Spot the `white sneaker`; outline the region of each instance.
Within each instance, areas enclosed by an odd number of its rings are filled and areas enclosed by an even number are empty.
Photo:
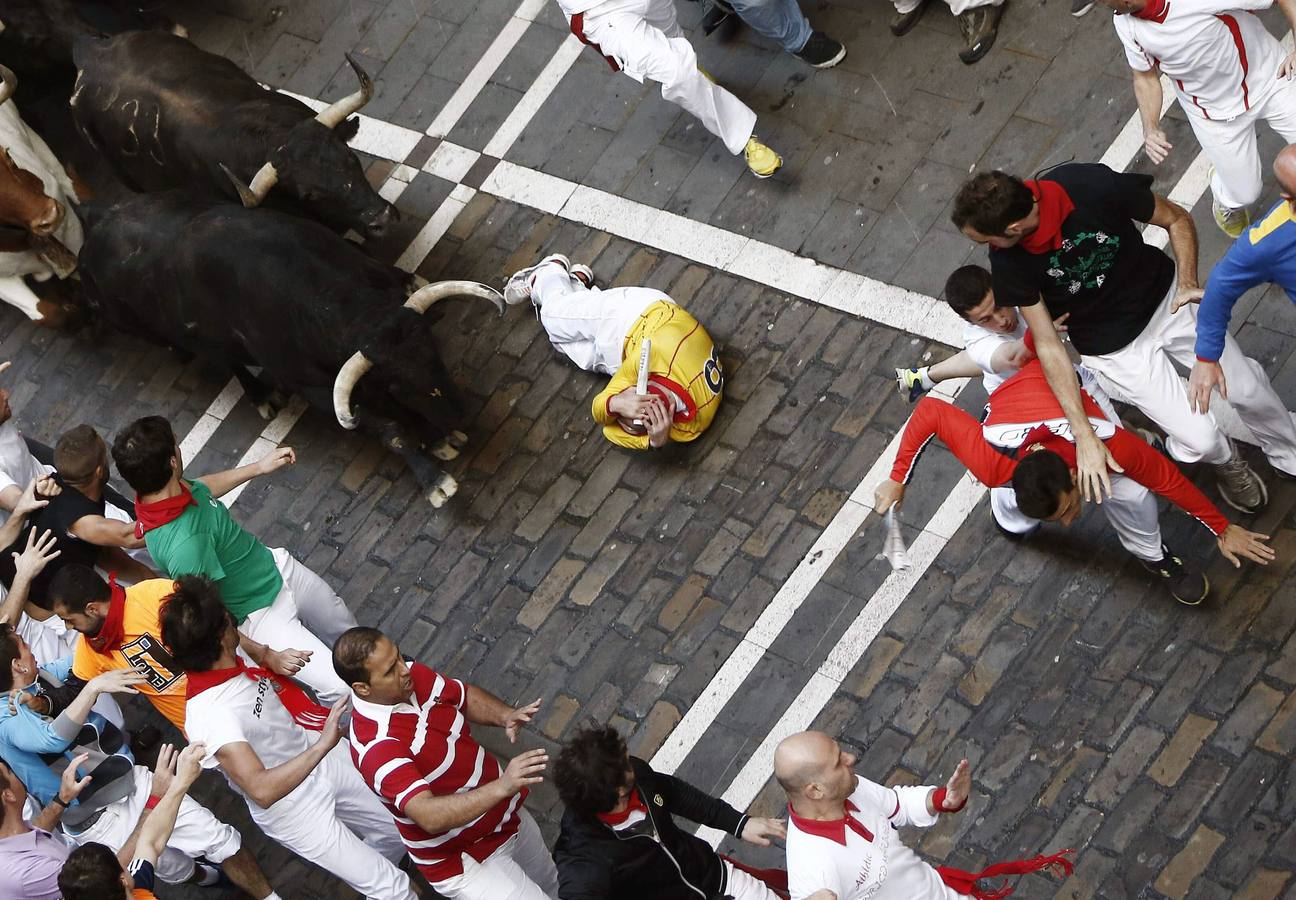
[[[595,287],[595,278],[592,269],[587,264],[570,264],[569,273],[583,283],[586,287],[591,289]]]
[[[561,265],[564,269],[570,272],[571,264],[567,257],[561,254],[551,254],[535,265],[518,270],[511,276],[506,284],[503,294],[505,302],[510,305],[516,305],[529,301],[532,296],[532,289],[531,276],[544,265],[554,263]]]

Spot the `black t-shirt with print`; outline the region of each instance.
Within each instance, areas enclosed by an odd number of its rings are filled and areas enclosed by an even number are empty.
[[[1128,345],[1145,327],[1174,282],[1175,263],[1162,251],[1145,243],[1135,223],[1148,221],[1156,209],[1151,176],[1115,172],[1103,164],[1066,164],[1051,171],[1045,180],[1055,181],[1065,189],[1075,207],[1062,223],[1062,248],[1034,254],[1019,246],[989,252],[997,306],[1023,307],[1038,304],[1041,294],[1053,318],[1069,312],[1067,324],[1071,341],[1080,353],[1092,355],[1111,353]]]

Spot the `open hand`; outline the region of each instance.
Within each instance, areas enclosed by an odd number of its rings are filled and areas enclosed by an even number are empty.
[[[512,709],[505,715],[501,723],[510,742],[515,744],[519,729],[531,721],[533,717],[538,711],[542,703],[542,699],[538,699],[532,703],[524,707]]]
[[[786,830],[785,823],[781,819],[750,817],[744,825],[740,836],[743,841],[759,846],[771,846],[770,838],[786,839]]]
[[[78,770],[90,757],[90,753],[81,753],[72,759],[64,769],[60,779],[60,786],[57,796],[65,806],[73,802],[91,782],[91,776],[78,777]]]
[[[342,738],[342,718],[348,709],[350,698],[349,694],[343,696],[333,704],[322,728],[320,740],[327,741],[329,747],[334,747]]]
[[[1269,536],[1249,531],[1235,524],[1230,524],[1217,539],[1217,544],[1222,555],[1236,567],[1242,566],[1239,557],[1244,557],[1262,565],[1266,565],[1277,557],[1274,549],[1263,542],[1269,540]]]
[[[1077,476],[1084,499],[1100,504],[1105,496],[1111,496],[1111,487],[1109,471],[1124,472],[1123,468],[1117,463],[1105,444],[1094,435],[1092,431],[1088,431],[1087,438],[1077,434],[1076,448],[1077,462]]]
[[[297,674],[307,663],[312,655],[312,651],[307,651],[288,649],[278,651],[267,648],[262,661],[263,667],[280,676],[291,677]]]
[[[173,780],[172,789],[187,793],[188,790],[201,774],[203,760],[206,756],[206,748],[204,742],[196,742],[188,746],[178,754],[175,765],[176,769],[175,776]]]
[[[170,742],[160,746],[154,769],[153,778],[150,789],[150,796],[160,799],[169,791],[175,774],[175,765],[177,754],[175,747]]]
[[[522,753],[510,760],[501,777],[509,791],[510,796],[519,792],[524,788],[544,781],[542,774],[548,763],[547,751],[543,749],[535,749]]]
[[[1149,159],[1153,163],[1158,165],[1166,159],[1173,146],[1162,129],[1158,128],[1145,130],[1144,148]]]
[[[42,572],[48,563],[60,556],[61,551],[53,549],[56,543],[53,533],[47,529],[38,537],[34,528],[29,530],[25,547],[22,553],[11,553],[15,569],[14,581],[21,579],[29,582]]]
[[[1193,365],[1188,382],[1188,394],[1192,411],[1204,414],[1208,413],[1212,391],[1218,389],[1221,397],[1227,401],[1227,385],[1225,376],[1219,363],[1199,359]]]
[[[650,447],[659,448],[666,445],[669,441],[669,432],[672,421],[672,416],[667,410],[665,405],[658,397],[649,397],[650,402],[643,418],[648,434]]]
[[[962,759],[946,784],[945,806],[949,809],[961,808],[968,798],[971,788],[970,762],[966,759]]]
[[[608,404],[608,411],[622,418],[630,420],[642,419],[646,418],[647,411],[656,399],[653,395],[639,395],[635,393],[635,388],[631,387],[623,390],[609,399]]]
[[[31,480],[14,507],[13,514],[19,516],[27,516],[47,506],[50,498],[57,496],[61,493],[61,488],[52,476],[42,476]]]
[[[138,694],[135,686],[144,683],[146,679],[144,674],[134,669],[119,669],[109,671],[96,676],[89,681],[86,689],[93,690],[98,694],[111,693]]]
[[[1178,312],[1181,308],[1190,303],[1199,303],[1204,296],[1204,289],[1197,287],[1190,287],[1180,286],[1177,290],[1172,302],[1172,306],[1171,310],[1172,314]]]
[[[1278,78],[1290,78],[1296,75],[1296,51],[1284,57],[1278,69]]]

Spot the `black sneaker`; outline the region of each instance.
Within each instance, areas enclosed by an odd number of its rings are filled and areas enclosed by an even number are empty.
[[[896,13],[890,21],[889,28],[892,34],[898,37],[907,33],[915,26],[925,13],[930,0],[920,0],[919,5],[913,10],[907,13]]]
[[[800,59],[816,68],[822,69],[832,67],[841,62],[846,57],[846,47],[821,32],[816,30],[811,35],[802,49],[795,54]]]
[[[1095,0],[1072,0],[1071,9],[1071,15],[1078,18],[1083,16],[1089,12],[1095,5]]]
[[[992,6],[982,6],[971,9],[958,16],[959,25],[965,39],[966,47],[958,53],[961,61],[969,65],[979,60],[989,52],[997,35],[997,27],[1003,11],[1003,4]]]
[[[1189,606],[1198,606],[1208,596],[1210,589],[1209,581],[1204,573],[1183,560],[1163,544],[1162,548],[1163,558],[1159,563],[1141,562],[1147,571],[1159,577],[1173,597],[1182,604]]]

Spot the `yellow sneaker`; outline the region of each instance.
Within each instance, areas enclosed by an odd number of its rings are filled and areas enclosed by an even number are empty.
[[[1244,233],[1251,223],[1249,209],[1245,207],[1239,208],[1233,208],[1225,207],[1216,200],[1212,205],[1213,216],[1218,227],[1231,238],[1237,239]]]
[[[783,164],[783,158],[753,135],[747,143],[744,153],[748,167],[755,176],[763,179],[772,176]]]

